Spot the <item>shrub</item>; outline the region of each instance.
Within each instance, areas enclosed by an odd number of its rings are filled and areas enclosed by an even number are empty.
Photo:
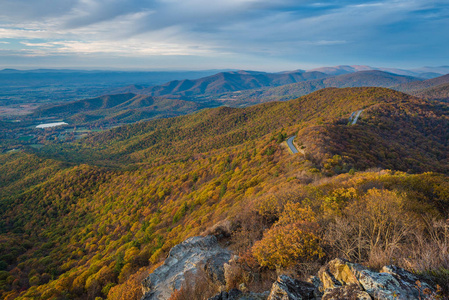
[[[297,223],[304,225],[308,223],[315,223],[316,221],[315,213],[311,209],[309,206],[303,207],[301,203],[288,202],[284,207],[284,210],[276,224],[282,226],[290,224]]]
[[[319,243],[320,239],[314,234],[301,229],[296,223],[283,226],[276,226],[269,230],[265,233],[263,239],[255,243],[252,249],[254,256],[261,265],[276,269],[289,267],[300,261],[309,261],[324,255],[323,251]]]
[[[207,274],[201,267],[196,273],[190,274],[186,273],[185,276],[186,280],[182,285],[180,289],[174,291],[169,299],[170,300],[200,300],[207,299],[215,295],[219,291],[219,287],[213,283]]]

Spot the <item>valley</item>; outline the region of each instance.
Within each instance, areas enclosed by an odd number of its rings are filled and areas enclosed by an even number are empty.
[[[449,60],[449,2],[420,0],[368,1],[168,0],[128,1],[113,0],[1,0],[0,12],[0,300],[449,300]]]
[[[251,293],[268,291],[279,272],[303,279],[337,257],[351,260],[378,271],[385,265],[392,263],[440,286],[439,295],[447,295],[447,235],[439,224],[448,217],[449,135],[449,104],[445,101],[421,98],[388,88],[362,85],[396,86],[423,83],[426,89],[433,86],[423,79],[375,71],[365,71],[288,83],[284,76],[269,76],[275,83],[266,83],[263,93],[275,89],[284,89],[287,96],[276,101],[247,98],[233,106],[212,96],[222,94],[225,84],[212,91],[200,84],[176,84],[176,91],[169,95],[122,93],[40,107],[25,117],[1,121],[0,188],[0,292],[3,299],[139,299],[142,295],[142,280],[163,263],[171,248],[190,237],[214,235],[220,244],[240,258],[230,264],[236,273],[226,279],[224,289],[240,288],[242,283]],[[251,78],[240,94],[259,92],[262,75],[237,71],[238,78],[260,76],[256,84]],[[314,86],[317,79],[323,87],[299,97],[295,97],[299,85]],[[219,289],[204,279],[203,296],[212,297]],[[285,146],[292,138],[301,155],[292,155]],[[296,72],[292,80],[304,80],[306,72]],[[35,128],[39,124],[60,123],[59,127]],[[166,91],[169,84],[151,91]],[[282,237],[283,244],[276,245],[276,237]],[[437,87],[446,79],[434,80]]]
[[[134,85],[123,88],[112,89],[113,94],[106,94],[98,97],[72,101],[68,98],[43,102],[27,101],[35,104],[17,104],[4,107],[0,116],[0,150],[4,152],[29,146],[37,147],[50,143],[62,143],[84,137],[87,133],[104,130],[127,124],[161,118],[166,118],[189,114],[202,109],[221,106],[244,107],[265,102],[290,100],[327,87],[357,87],[370,86],[387,87],[411,93],[418,96],[445,101],[445,85],[449,84],[449,78],[435,73],[422,73],[403,70],[389,70],[400,74],[388,73],[379,69],[365,66],[340,66],[334,68],[306,71],[300,70],[288,72],[272,73],[249,71],[237,71],[223,72],[197,79],[176,80],[160,85],[149,87],[142,85]],[[79,80],[91,77],[96,78],[106,75],[98,72],[75,73],[67,71],[60,73],[42,70],[30,73],[33,80],[42,84],[45,76],[51,75],[47,80],[63,75],[61,79],[61,85],[74,76]],[[112,76],[111,83],[116,83],[121,77],[128,75],[128,80],[136,80],[135,76],[152,78],[156,82],[168,76],[181,76],[185,73],[129,73],[112,73],[107,76]],[[64,127],[54,130],[33,130],[34,125],[56,121],[69,123]],[[19,77],[24,75],[17,71],[6,70],[2,73],[12,73]],[[408,76],[412,74],[418,76],[435,76],[431,79]],[[191,76],[199,76],[205,72],[192,72]]]

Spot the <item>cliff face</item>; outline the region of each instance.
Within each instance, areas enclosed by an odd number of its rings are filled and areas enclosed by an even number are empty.
[[[230,251],[219,246],[217,240],[213,235],[204,237],[192,237],[172,248],[168,257],[162,266],[157,269],[142,282],[142,286],[144,293],[142,300],[168,300],[175,290],[179,290],[188,277],[193,276],[201,271],[205,271],[207,275],[222,291],[210,299],[217,300],[259,300],[263,299],[272,300],[288,299],[292,300],[307,299],[373,299],[377,300],[392,299],[433,299],[436,295],[436,288],[430,283],[423,280],[416,275],[393,265],[383,267],[378,273],[361,265],[337,258],[329,262],[321,268],[317,275],[309,278],[308,282],[301,281],[281,274],[273,284],[271,290],[260,294],[233,289],[229,291],[224,291],[226,286],[225,273],[225,266],[231,259],[232,255]]]
[[[144,294],[142,300],[168,299],[174,291],[180,289],[187,276],[192,276],[200,271],[204,270],[212,280],[220,285],[225,285],[223,265],[231,259],[231,252],[219,246],[217,240],[214,236],[200,237],[199,236],[190,238],[172,248],[167,258],[162,266],[158,268],[145,279],[142,283],[142,287]]]

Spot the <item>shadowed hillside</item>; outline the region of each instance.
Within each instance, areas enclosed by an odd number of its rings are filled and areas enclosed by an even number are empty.
[[[432,87],[420,90],[413,92],[413,96],[414,95],[418,97],[435,100],[449,101],[449,83],[445,83],[443,84]]]
[[[404,83],[393,88],[396,90],[412,94],[421,90],[422,90],[438,86],[440,85],[449,83],[449,74],[426,80],[419,82],[414,82]]]
[[[373,167],[377,167],[417,173],[428,171],[449,172],[449,106],[444,104],[431,104],[427,102],[412,98],[411,101],[388,101],[376,104],[365,109],[355,125],[348,126],[346,118],[333,124],[309,127],[299,133],[298,140],[303,142],[307,149],[311,159],[324,166],[333,169],[328,163],[334,155],[341,156],[341,164],[345,164],[349,167],[361,170]]]

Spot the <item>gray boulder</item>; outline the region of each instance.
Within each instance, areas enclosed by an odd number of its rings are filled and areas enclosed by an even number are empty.
[[[347,285],[327,290],[322,297],[321,300],[370,300],[372,299],[370,295],[366,292],[362,290],[359,286],[354,284],[349,284],[351,285]]]
[[[419,278],[415,275],[396,266],[389,266],[385,267],[379,272],[374,272],[363,266],[358,264],[352,263],[342,259],[335,259],[331,261],[319,271],[319,276],[325,295],[331,293],[333,289],[338,289],[350,285],[357,287],[366,292],[374,299],[385,300],[420,299],[427,299],[431,296],[422,292],[426,289],[432,294],[435,290],[431,285],[421,280],[419,289],[417,285]]]
[[[294,300],[315,299],[314,294],[315,286],[310,283],[297,280],[292,278],[285,275],[280,275],[277,279],[273,284],[271,291],[267,300]]]
[[[204,270],[213,282],[219,285],[225,286],[223,265],[231,259],[231,253],[219,246],[217,239],[213,236],[202,237],[198,236],[190,238],[175,246],[170,250],[169,255],[162,266],[158,268],[146,278],[142,282],[143,295],[142,300],[167,300],[175,290],[180,289],[182,285],[186,280],[185,276],[193,276],[200,270]]]
[[[208,299],[209,300],[266,300],[268,295],[268,292],[262,293],[255,293],[249,292],[245,293],[237,289],[232,289],[228,292],[224,291]]]
[[[242,293],[240,290],[236,289],[231,289],[229,292],[223,291],[215,296],[208,299],[209,300],[236,300],[241,298],[239,297],[243,294]]]

